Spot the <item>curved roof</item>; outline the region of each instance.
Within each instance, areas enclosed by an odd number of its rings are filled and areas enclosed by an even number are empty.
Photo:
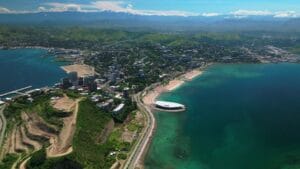
[[[156,101],[155,103],[156,105],[168,108],[178,108],[176,107],[184,108],[185,106],[181,104],[173,102],[163,101]]]

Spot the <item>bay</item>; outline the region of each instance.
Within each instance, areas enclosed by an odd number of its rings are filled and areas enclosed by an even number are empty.
[[[66,74],[60,67],[63,63],[56,62],[54,56],[48,53],[48,51],[43,49],[11,49],[7,50],[0,50],[0,93],[4,93],[13,90],[27,86],[33,86],[33,88],[43,87],[46,86],[50,86],[58,82],[61,78],[66,76]]]
[[[157,128],[145,160],[145,167],[148,169],[293,169],[300,168],[300,65],[296,64],[221,64],[214,65],[207,69],[204,74],[192,81],[185,84],[176,90],[171,92],[162,94],[159,99],[161,100],[174,101],[187,105],[187,111],[180,113],[176,113],[156,112]]]

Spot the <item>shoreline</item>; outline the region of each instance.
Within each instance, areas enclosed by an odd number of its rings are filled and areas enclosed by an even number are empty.
[[[156,131],[157,125],[156,120],[154,116],[153,104],[156,100],[162,93],[169,92],[173,91],[187,82],[191,81],[197,77],[201,76],[207,67],[208,67],[212,64],[208,62],[208,64],[184,73],[179,75],[168,82],[168,84],[164,85],[160,83],[155,83],[148,87],[142,92],[138,96],[137,102],[139,107],[144,113],[147,118],[147,127],[146,125],[140,140],[135,147],[135,149],[132,153],[131,157],[128,159],[127,166],[123,168],[133,167],[144,168],[144,161],[147,154],[153,138],[154,132]]]
[[[152,105],[161,94],[166,92],[170,92],[175,90],[187,82],[191,81],[195,78],[202,75],[204,71],[210,64],[208,64],[203,67],[195,69],[192,70],[178,76],[168,82],[169,83],[165,85],[161,84],[158,84],[157,86],[150,90],[146,92],[142,99],[143,103],[148,106]]]

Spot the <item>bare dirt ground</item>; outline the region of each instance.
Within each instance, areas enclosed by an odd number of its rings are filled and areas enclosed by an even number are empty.
[[[54,137],[51,143],[51,146],[47,148],[47,156],[50,157],[56,157],[65,155],[72,152],[72,140],[75,132],[76,126],[76,122],[80,99],[74,100],[70,99],[65,96],[63,96],[65,97],[60,99],[55,103],[54,104],[54,108],[73,111],[73,112],[70,116],[63,119],[63,121],[64,125],[59,134],[58,137]]]
[[[143,114],[139,111],[137,111],[135,118],[135,120],[139,123],[137,124],[143,125],[145,122]]]
[[[14,127],[14,129],[12,131],[10,138],[8,140],[8,144],[7,145],[8,149],[8,153],[15,153],[15,144],[14,143],[15,139],[16,127]]]
[[[77,73],[79,77],[83,77],[93,75],[95,74],[95,72],[94,68],[88,65],[82,64],[73,64],[75,65],[63,66],[61,68],[68,73],[73,72],[77,72]]]
[[[40,129],[37,124],[41,122],[40,120],[41,119],[36,116],[38,115],[30,114],[30,115],[26,113],[22,113],[21,115],[22,119],[25,123],[25,125],[29,133],[43,137],[50,139],[51,138],[55,137],[55,134],[50,133]]]
[[[105,127],[102,131],[98,138],[97,139],[100,144],[104,144],[107,140],[112,131],[113,131],[114,127],[115,124],[113,120],[109,120],[111,121],[107,123]]]
[[[15,143],[15,151],[19,152],[22,151],[20,152],[24,152],[28,153],[29,152],[29,148],[23,144],[22,139],[22,137],[19,126],[16,130]]]
[[[137,131],[129,131],[128,129],[124,129],[126,130],[122,133],[122,140],[126,142],[132,143],[134,140],[137,133]]]
[[[54,100],[51,102],[53,106],[53,108],[54,108],[61,111],[70,112],[74,111],[74,109],[76,105],[76,101],[73,100],[69,98],[65,95],[63,95],[65,96],[56,100]]]
[[[128,142],[132,143],[136,138],[138,134],[138,133],[137,129],[136,131],[130,131],[127,127],[129,126],[125,126],[122,135],[121,139],[126,142]],[[132,118],[130,122],[127,123],[135,123],[135,124],[143,126],[145,121],[144,122],[144,118],[141,112],[139,111],[137,111],[133,119]]]
[[[26,134],[24,126],[21,126],[20,129],[22,136],[22,138],[24,143],[32,145],[34,150],[38,150],[42,148],[41,142],[40,144],[39,142],[29,139],[28,136]]]

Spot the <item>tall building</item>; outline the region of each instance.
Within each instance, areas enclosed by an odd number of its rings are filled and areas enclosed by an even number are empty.
[[[71,83],[75,84],[78,80],[78,73],[76,72],[70,72],[68,75],[69,80],[70,78]]]
[[[84,82],[84,78],[83,77],[79,77],[78,80],[78,84],[79,86],[83,86]]]
[[[93,82],[89,83],[87,87],[88,87],[89,91],[93,92],[97,90],[97,84],[94,80]]]
[[[95,77],[93,76],[86,76],[88,77],[84,77],[83,80],[83,84],[84,86],[88,86],[95,81]]]
[[[131,90],[127,87],[126,86],[123,90],[123,94],[124,98],[129,98],[129,90]]]
[[[67,89],[72,86],[72,83],[71,83],[69,78],[63,78],[62,81],[62,87],[63,89]]]

